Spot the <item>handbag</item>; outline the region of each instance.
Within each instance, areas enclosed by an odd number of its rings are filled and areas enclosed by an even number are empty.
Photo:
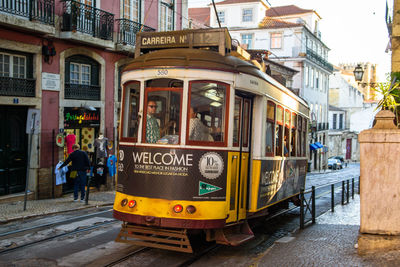
[[[75,178],[77,177],[77,171],[75,170],[73,171],[71,171],[70,174],[70,178],[74,179]]]

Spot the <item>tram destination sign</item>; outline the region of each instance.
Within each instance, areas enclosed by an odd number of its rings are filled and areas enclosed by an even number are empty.
[[[135,56],[139,56],[141,53],[145,53],[152,50],[170,48],[182,48],[205,47],[217,47],[221,51],[225,51],[225,48],[231,49],[231,38],[226,28],[219,28],[217,29],[209,29],[187,30],[163,32],[141,32],[137,34]]]

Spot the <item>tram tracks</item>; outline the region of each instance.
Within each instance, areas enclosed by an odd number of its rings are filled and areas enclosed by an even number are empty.
[[[3,240],[5,240],[4,237],[10,237],[10,244],[7,248],[0,250],[0,255],[6,254],[21,249],[41,243],[52,240],[62,237],[76,234],[86,232],[93,230],[112,224],[119,223],[119,221],[115,219],[111,218],[103,218],[106,220],[102,222],[97,222],[93,225],[80,227],[82,226],[75,227],[76,229],[69,231],[64,232],[53,235],[49,235],[45,237],[30,241],[26,242],[25,237],[20,238],[20,240],[16,242],[15,235],[19,235],[25,232],[29,233],[38,234],[40,229],[45,229],[51,226],[67,225],[69,223],[79,221],[86,218],[95,217],[102,214],[109,212],[109,209],[103,211],[87,214],[67,219],[39,225],[34,226],[2,233],[0,234]],[[14,242],[13,242],[12,237],[14,237]]]

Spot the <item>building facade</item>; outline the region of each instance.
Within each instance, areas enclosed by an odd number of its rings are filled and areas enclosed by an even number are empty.
[[[27,184],[31,198],[44,198],[61,195],[68,187],[68,183],[58,186],[54,174],[54,168],[58,161],[65,158],[65,146],[61,146],[64,140],[58,140],[61,147],[55,145],[58,133],[64,135],[73,134],[83,150],[92,155],[94,151],[94,141],[101,133],[109,139],[108,152],[113,154],[117,136],[119,113],[120,90],[119,79],[121,70],[133,57],[136,31],[159,31],[178,30],[187,27],[187,1],[163,0],[152,2],[133,0],[110,1],[102,0],[51,0],[23,1],[11,0],[0,2],[0,122],[2,126],[0,132],[0,195],[8,195],[23,192]],[[35,109],[40,117],[30,144],[26,131],[27,116],[29,109]],[[33,149],[28,159],[28,145]]]
[[[362,130],[371,128],[376,112],[376,101],[366,100],[364,94],[355,82],[353,73],[347,68],[335,67],[334,73],[330,76],[329,101],[329,135],[328,148],[329,146],[328,156],[342,156],[348,162],[360,161],[360,152],[359,148],[358,135]]]
[[[302,8],[292,5],[271,8],[267,1],[257,0],[226,0],[215,4],[221,26],[228,27],[232,38],[237,40],[241,46],[249,50],[268,50],[270,54],[268,59],[297,71],[290,83],[290,88],[309,103],[311,124],[310,144],[317,142],[326,146],[328,138],[328,103],[329,75],[333,72],[333,67],[328,61],[329,48],[322,42],[319,26],[321,18],[316,11]],[[326,159],[323,148],[316,149],[312,146],[310,152],[311,169],[322,169],[326,164]],[[212,6],[210,10],[210,27],[218,27],[218,21]]]

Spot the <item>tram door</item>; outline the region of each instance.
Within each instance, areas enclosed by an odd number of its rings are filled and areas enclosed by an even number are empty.
[[[229,217],[228,221],[238,221],[236,220],[246,219],[248,174],[249,168],[250,129],[252,99],[238,95],[236,95],[235,98],[234,114],[233,137],[233,146],[240,150],[231,154],[231,167],[229,205]]]

